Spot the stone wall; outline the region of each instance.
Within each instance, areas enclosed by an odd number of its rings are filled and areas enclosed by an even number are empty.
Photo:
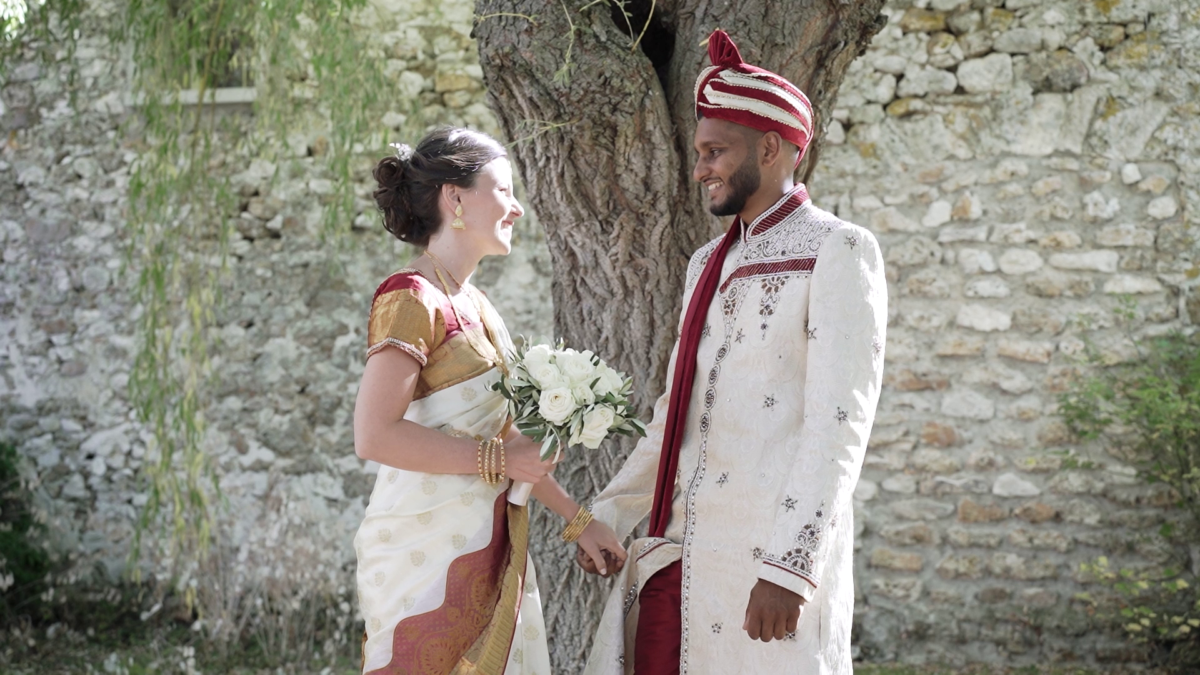
[[[1130,653],[1090,633],[1070,599],[1086,586],[1077,564],[1103,554],[1131,564],[1164,565],[1175,555],[1148,533],[1167,518],[1163,494],[1140,483],[1129,466],[1094,448],[1071,448],[1053,409],[1087,339],[1119,359],[1130,347],[1111,312],[1126,295],[1135,298],[1133,334],[1157,334],[1200,320],[1194,217],[1200,166],[1197,86],[1200,0],[894,0],[886,9],[891,21],[848,75],[812,187],[816,202],[876,231],[885,248],[892,294],[885,390],[857,498],[859,536],[856,650],[863,659],[1015,662],[1117,660]],[[9,137],[0,154],[0,231],[4,280],[0,290],[0,435],[16,443],[40,480],[39,499],[55,520],[56,543],[85,571],[98,562],[114,576],[122,569],[134,518],[145,497],[136,488],[147,440],[134,418],[125,390],[136,339],[129,275],[122,275],[126,192],[137,145],[118,48],[86,35],[75,54],[82,89],[70,100],[61,70],[24,61],[1,76],[0,127]],[[293,155],[274,162],[232,152],[222,160],[244,198],[220,319],[217,387],[206,440],[230,503],[221,532],[248,557],[238,574],[271,568],[317,576],[331,589],[350,584],[351,545],[371,478],[353,455],[350,422],[370,297],[377,283],[409,256],[373,224],[367,171],[361,171],[361,213],[345,247],[332,250],[320,238],[319,201],[330,185],[317,160],[324,132],[316,128],[300,135]],[[484,104],[466,0],[378,0],[360,19],[384,46],[395,85],[396,108],[379,121],[394,132],[441,122],[497,129]],[[511,258],[487,263],[478,276],[516,332],[551,334],[548,256],[534,218],[526,218]]]
[[[858,490],[858,645],[864,658],[1025,663],[1127,658],[1128,651],[1099,634],[1088,634],[1073,596],[1087,588],[1077,566],[1102,554],[1134,567],[1184,564],[1152,533],[1175,514],[1155,508],[1168,502],[1163,491],[1141,483],[1130,466],[1096,449],[1071,448],[1054,408],[1088,339],[1114,360],[1130,354],[1128,336],[1159,335],[1200,321],[1195,215],[1200,177],[1197,58],[1199,2],[920,0],[888,3],[889,24],[853,66],[842,89],[812,190],[816,201],[877,233],[885,250],[891,296],[884,393]],[[1113,310],[1132,297],[1135,318],[1126,328],[1115,324]]]
[[[0,126],[7,138],[0,153],[0,245],[3,249],[3,284],[0,288],[0,439],[15,442],[38,480],[37,501],[48,514],[56,547],[74,558],[71,579],[99,568],[115,579],[123,572],[135,518],[146,501],[137,472],[145,465],[149,435],[136,420],[127,391],[140,311],[131,301],[137,270],[125,270],[127,190],[141,138],[121,50],[100,36],[114,6],[96,1],[83,23],[97,28],[80,39],[72,62],[46,66],[31,56],[2,75]],[[230,174],[242,201],[223,281],[224,300],[217,321],[212,404],[203,413],[209,430],[203,445],[215,460],[228,508],[222,508],[221,539],[242,556],[231,575],[289,575],[300,592],[314,573],[322,576],[317,591],[352,588],[353,537],[374,477],[354,455],[351,428],[354,395],[361,372],[369,304],[376,286],[413,254],[383,231],[371,200],[370,162],[357,167],[359,213],[350,232],[331,243],[322,237],[321,205],[333,184],[320,159],[329,132],[318,124],[289,136],[289,152],[274,162],[233,149],[217,157],[213,168]],[[486,106],[475,46],[470,37],[472,2],[380,0],[356,18],[388,57],[385,67],[394,84],[394,106],[379,122],[393,139],[415,143],[424,128],[437,124],[469,125],[498,135],[498,127]],[[489,292],[514,333],[551,335],[550,262],[535,216],[518,222],[513,240],[519,244],[509,259],[486,259],[474,281]],[[219,106],[218,114],[235,129],[250,128],[249,105]],[[71,67],[81,76],[73,102],[64,83]]]

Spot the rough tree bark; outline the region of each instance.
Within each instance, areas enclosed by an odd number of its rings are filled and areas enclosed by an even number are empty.
[[[747,61],[783,74],[809,95],[816,109],[817,129],[823,131],[845,71],[885,22],[879,13],[885,0],[742,0],[733,3],[704,0],[560,0],[477,0],[475,32],[490,103],[513,144],[513,161],[526,186],[529,202],[544,226],[554,266],[553,293],[557,331],[572,345],[589,348],[635,378],[636,402],[644,420],[662,389],[676,332],[686,265],[691,253],[720,232],[723,225],[706,211],[699,186],[691,180],[694,80],[708,58],[700,43],[718,26],[730,33]],[[573,549],[556,540],[562,523],[543,512],[536,514],[531,543],[536,553],[555,670],[571,674],[581,669],[607,586],[586,579],[572,563]],[[618,469],[633,444],[609,442],[600,453],[570,453],[556,476],[582,502],[594,496]],[[801,180],[810,174],[821,152],[819,136],[799,170]]]

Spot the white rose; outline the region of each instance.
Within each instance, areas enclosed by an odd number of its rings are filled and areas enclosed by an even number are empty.
[[[624,381],[619,373],[610,367],[604,366],[597,372],[598,380],[594,386],[595,393],[599,397],[618,393],[622,388]]]
[[[606,406],[598,406],[584,415],[584,424],[579,436],[580,441],[587,449],[596,449],[607,436],[609,429],[615,421],[615,415],[612,409]]]
[[[551,363],[545,362],[528,369],[530,375],[541,390],[557,389],[565,386],[567,382],[559,368]]]
[[[592,362],[593,353],[589,351],[577,352],[571,348],[557,354],[555,359],[558,366],[572,384],[586,383],[595,377],[595,366]]]
[[[570,389],[562,387],[542,391],[539,398],[538,412],[546,421],[554,425],[561,425],[570,417],[577,407]]]
[[[531,372],[536,367],[550,363],[553,355],[551,348],[543,344],[532,346],[527,350],[523,361],[527,369]]]
[[[581,407],[592,405],[595,401],[595,395],[591,388],[589,388],[585,382],[581,384],[577,384],[572,387],[572,394],[577,405]]]

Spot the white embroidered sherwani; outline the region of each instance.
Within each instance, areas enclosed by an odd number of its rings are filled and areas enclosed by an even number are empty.
[[[640,538],[630,549],[630,558],[611,595],[585,672],[598,675],[632,673],[638,591],[653,573],[682,559],[682,624],[681,673],[851,673],[850,638],[854,594],[852,575],[853,523],[851,496],[858,478],[879,395],[882,373],[887,294],[881,253],[872,234],[804,201],[800,186],[752,223],[727,255],[698,350],[696,377],[684,432],[670,520],[665,539]],[[656,403],[653,421],[621,471],[593,503],[593,513],[624,538],[650,512],[669,398],[669,389]],[[791,590],[808,599],[796,633],[781,641],[753,642],[742,628],[750,592],[760,578]],[[690,261],[683,304],[686,311],[698,278],[719,239],[698,250]]]

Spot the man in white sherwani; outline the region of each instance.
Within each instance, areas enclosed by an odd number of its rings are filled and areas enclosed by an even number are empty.
[[[792,175],[812,135],[812,108],[802,92],[777,74],[745,64],[727,34],[717,30],[709,40],[710,67],[701,72],[696,88],[696,179],[705,185],[714,215],[735,217],[729,233],[695,252],[688,268],[679,338],[669,368],[672,378],[656,406],[648,433],[593,505],[593,513],[624,539],[649,512],[650,534],[634,542],[606,607],[585,672],[597,674],[851,673],[850,636],[854,596],[852,574],[853,529],[851,496],[857,482],[878,399],[882,375],[887,293],[880,248],[871,233],[814,206]],[[579,564],[596,571],[585,555]]]

